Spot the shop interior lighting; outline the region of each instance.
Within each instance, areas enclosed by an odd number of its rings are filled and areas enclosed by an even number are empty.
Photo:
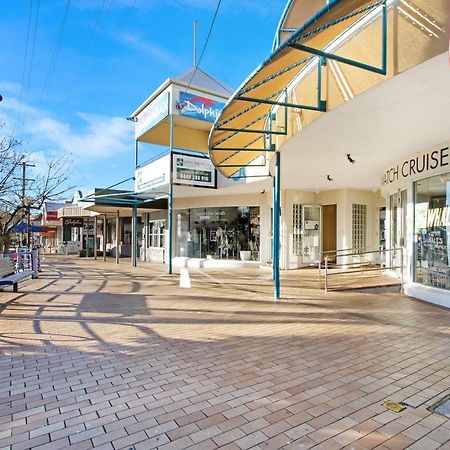
[[[352,164],[354,164],[356,162],[355,159],[352,158],[350,153],[346,155],[348,161]]]
[[[327,180],[331,182],[334,181],[331,176],[332,175],[327,175]]]

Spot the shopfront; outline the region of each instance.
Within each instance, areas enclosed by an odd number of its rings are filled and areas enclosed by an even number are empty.
[[[389,247],[402,247],[406,250],[403,265],[407,276],[405,290],[408,294],[421,299],[450,307],[450,270],[449,266],[450,246],[449,238],[450,226],[450,156],[448,144],[443,144],[409,157],[389,167],[382,176],[383,190],[385,194],[387,211],[387,238]]]
[[[259,261],[260,233],[260,207],[241,206],[239,207],[217,207],[184,209],[175,211],[176,223],[176,247],[175,256],[194,258],[225,260]]]

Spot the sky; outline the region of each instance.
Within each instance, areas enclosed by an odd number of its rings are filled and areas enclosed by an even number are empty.
[[[38,170],[46,161],[67,153],[71,154],[70,183],[84,193],[95,187],[106,187],[134,175],[134,124],[126,119],[166,78],[179,76],[193,65],[193,20],[197,19],[197,55],[202,51],[217,4],[215,0],[0,0],[0,95],[4,98],[0,103],[0,134],[12,134],[23,143],[22,149],[29,153]],[[222,0],[217,17],[200,66],[205,71],[235,89],[270,53],[273,35],[287,0]]]

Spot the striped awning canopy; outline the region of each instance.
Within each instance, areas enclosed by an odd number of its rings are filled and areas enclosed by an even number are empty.
[[[320,86],[320,77],[318,77],[318,94],[308,96],[314,100],[309,105],[297,105],[288,99],[286,89],[304,67],[314,58],[321,57],[325,48],[365,16],[378,8],[386,13],[386,0],[331,0],[299,28],[290,32],[290,37],[277,47],[267,60],[256,69],[233,95],[216,121],[210,133],[208,146],[211,160],[219,172],[229,178],[242,168],[248,166],[256,158],[262,155],[268,156],[274,149],[270,146],[268,136],[277,134],[286,135],[287,119],[284,126],[273,126],[268,119],[273,107],[277,105],[284,108],[301,108],[319,111],[326,111],[325,102],[321,101]],[[379,68],[364,63],[341,61],[380,73],[386,73],[385,61]]]

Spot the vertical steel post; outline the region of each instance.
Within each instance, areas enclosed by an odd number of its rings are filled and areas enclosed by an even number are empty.
[[[94,259],[97,260],[97,225],[97,216],[94,216]]]
[[[274,296],[275,300],[280,299],[280,256],[279,252],[280,246],[280,153],[277,151],[275,155],[276,159],[275,174],[273,181],[273,264],[274,286]]]
[[[135,267],[137,266],[137,252],[138,248],[137,241],[137,205],[134,205],[133,208],[132,229],[132,266]]]
[[[106,249],[107,231],[107,218],[106,214],[104,214],[103,221],[103,246],[102,250],[103,254],[103,261],[106,261]]]
[[[387,71],[387,11],[387,0],[384,0],[382,6],[382,64],[383,74],[386,75]]]
[[[88,252],[89,234],[89,226],[90,222],[88,217],[86,220],[86,258],[88,258]]]
[[[174,118],[173,113],[170,116],[170,156],[169,191],[168,214],[168,273],[172,274],[173,270],[172,267],[173,245],[173,162],[174,128]]]
[[[121,211],[117,210],[116,219],[116,237],[115,241],[116,247],[116,251],[115,260],[116,264],[119,264],[119,254],[120,238],[119,233],[120,235],[120,212]]]

